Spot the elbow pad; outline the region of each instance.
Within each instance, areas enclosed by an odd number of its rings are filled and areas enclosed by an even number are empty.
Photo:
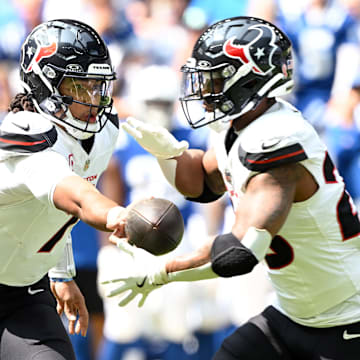
[[[165,177],[171,186],[173,186],[176,190],[176,174],[177,160],[173,159],[161,159],[157,158],[158,162],[161,169]],[[224,194],[215,194],[207,185],[204,181],[204,186],[202,194],[195,198],[191,197],[186,197],[187,200],[195,202],[204,203],[208,203],[216,200]]]
[[[195,202],[204,203],[208,203],[216,200],[220,198],[223,194],[215,194],[207,185],[205,181],[204,184],[204,188],[202,194],[196,198],[186,197],[187,200]]]
[[[222,277],[229,277],[241,275],[249,273],[258,263],[257,259],[250,249],[243,245],[232,233],[216,236],[211,249],[211,262],[213,271],[218,275]]]

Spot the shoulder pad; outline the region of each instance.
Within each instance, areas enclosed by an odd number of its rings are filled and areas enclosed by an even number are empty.
[[[308,158],[304,149],[304,145],[307,138],[312,136],[312,132],[309,131],[305,121],[299,112],[294,112],[291,108],[287,108],[280,104],[280,109],[271,113],[267,113],[251,124],[242,132],[238,150],[238,155],[243,165],[247,168],[253,171],[265,171],[271,168],[289,163],[302,161]]]
[[[22,111],[17,113],[9,113],[2,122],[0,129],[0,149],[20,153],[31,153],[41,151],[53,146],[57,139],[57,132],[55,126],[48,120],[43,117],[39,114],[26,111]]]
[[[246,152],[240,145],[238,151],[239,158],[242,164],[247,168],[252,171],[265,171],[271,168],[291,163],[302,161],[307,159],[307,156],[301,144],[297,143],[295,144],[286,146],[274,151],[254,153]]]

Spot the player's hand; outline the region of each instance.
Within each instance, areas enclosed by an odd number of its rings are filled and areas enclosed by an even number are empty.
[[[119,306],[125,306],[139,295],[141,295],[138,305],[139,307],[143,306],[149,294],[154,290],[160,287],[168,282],[168,274],[166,273],[165,266],[157,257],[144,250],[131,245],[124,239],[118,238],[113,233],[110,237],[110,241],[117,244],[120,249],[132,257],[135,263],[135,268],[137,269],[137,273],[131,276],[105,281],[101,284],[110,284],[119,282],[123,282],[120,286],[112,290],[107,296],[111,297],[128,292],[128,294],[119,302]]]
[[[75,281],[63,282],[56,282],[50,281],[51,290],[55,297],[57,301],[57,311],[60,316],[64,312],[69,322],[68,329],[70,334],[80,334],[85,337],[87,332],[89,319],[89,315],[86,307],[84,298],[82,294]],[[76,319],[78,314],[78,320]]]
[[[126,218],[128,214],[128,212],[127,208],[124,208],[120,206],[117,206],[110,209],[107,215],[107,222],[106,227],[111,230],[114,230],[114,232],[118,237],[122,237],[126,236],[125,231]]]
[[[145,123],[131,117],[130,117],[120,126],[128,133],[135,138],[136,141],[147,151],[159,159],[167,159],[179,156],[190,146],[186,140],[178,141],[167,129],[160,126]]]

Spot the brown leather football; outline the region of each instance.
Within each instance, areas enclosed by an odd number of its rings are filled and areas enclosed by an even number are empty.
[[[129,207],[129,212],[125,229],[129,243],[146,250],[155,255],[163,255],[175,249],[179,244],[183,236],[184,230],[184,223],[183,218],[179,210],[175,204],[168,200],[160,198],[148,198],[135,203]]]

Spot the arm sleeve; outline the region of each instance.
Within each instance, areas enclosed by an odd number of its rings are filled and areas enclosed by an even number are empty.
[[[63,156],[56,152],[50,150],[36,153],[22,158],[16,165],[16,171],[17,177],[33,195],[34,197],[43,202],[49,203],[54,207],[53,198],[53,194],[57,184],[63,179],[68,176],[78,176],[70,169],[66,160]]]

